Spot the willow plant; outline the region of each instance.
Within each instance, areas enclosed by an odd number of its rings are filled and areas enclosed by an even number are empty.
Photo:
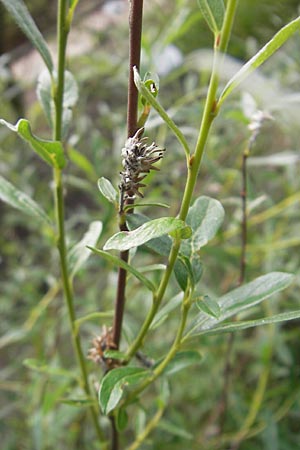
[[[200,251],[216,234],[224,218],[224,209],[218,200],[205,196],[193,197],[210,129],[225,100],[249,74],[261,65],[299,29],[300,18],[293,20],[283,28],[235,74],[221,92],[219,88],[219,80],[237,8],[237,0],[228,0],[225,6],[223,0],[198,0],[201,12],[214,37],[214,58],[196,145],[192,149],[187,139],[158,100],[158,85],[152,78],[143,78],[139,72],[143,4],[142,0],[130,0],[130,40],[127,130],[127,138],[120,152],[121,175],[118,189],[107,178],[101,177],[98,184],[103,195],[117,207],[120,231],[109,238],[102,249],[95,247],[102,228],[101,222],[93,222],[84,238],[72,249],[68,249],[66,241],[63,174],[66,163],[65,147],[68,141],[68,128],[72,119],[71,109],[78,99],[76,82],[72,74],[66,70],[67,41],[78,0],[59,0],[57,7],[57,64],[53,61],[46,42],[22,0],[0,0],[40,54],[45,64],[45,70],[39,78],[38,95],[52,131],[52,140],[43,140],[32,133],[30,123],[22,117],[15,126],[2,119],[1,123],[22,137],[53,171],[55,224],[40,206],[2,177],[0,183],[1,199],[44,223],[52,232],[57,246],[61,272],[61,281],[70,324],[70,336],[81,375],[80,384],[85,393],[99,448],[117,450],[120,446],[119,434],[128,426],[128,411],[138,401],[143,402],[143,395],[147,387],[161,379],[157,411],[126,449],[131,450],[139,448],[152,430],[156,427],[168,404],[168,378],[181,369],[201,363],[201,356],[194,343],[203,335],[231,332],[268,323],[275,323],[300,317],[299,310],[253,320],[241,321],[236,319],[237,314],[248,309],[287,287],[293,279],[291,274],[279,272],[265,274],[227,293],[215,300],[201,294],[201,278],[203,266]],[[168,150],[146,138],[148,116],[151,109],[153,113],[159,115],[179,142],[186,162],[186,183],[177,216],[152,219],[135,213],[135,199],[146,196],[145,176],[151,171],[158,169],[157,165]],[[119,268],[114,320],[111,328],[104,328],[95,339],[88,355],[83,352],[79,326],[82,320],[77,318],[74,303],[73,279],[92,252]],[[152,303],[137,334],[127,346],[121,341],[128,274],[136,278],[142,290],[150,291]],[[154,322],[160,319],[168,320],[168,315],[177,308],[178,326],[169,350],[156,361],[151,361],[142,351]],[[135,267],[133,258],[129,259],[129,252],[142,246],[161,256],[164,267],[158,283]],[[88,357],[104,367],[97,389],[90,385],[87,364]],[[178,283],[178,294],[175,300],[167,297],[166,293],[173,271]],[[107,415],[111,423],[110,444],[107,431],[100,418]],[[138,95],[143,109],[138,112]],[[148,205],[143,198],[138,207]]]

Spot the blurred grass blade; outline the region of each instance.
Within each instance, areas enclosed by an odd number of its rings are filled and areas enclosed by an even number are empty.
[[[66,163],[62,144],[58,141],[52,141],[40,139],[32,134],[29,121],[22,119],[19,120],[16,125],[12,125],[4,120],[0,119],[0,124],[7,126],[8,128],[17,133],[22,137],[43,160],[53,167],[62,169]]]
[[[221,31],[224,19],[225,9],[223,0],[198,0],[198,4],[202,14],[212,32],[216,35]]]
[[[272,56],[274,52],[280,48],[296,31],[300,29],[300,15],[298,18],[292,21],[277,32],[273,38],[255,55],[235,74],[227,84],[224,89],[220,96],[218,103],[219,108],[229,94],[248,76],[256,69],[261,66],[264,62]]]
[[[26,6],[22,0],[0,0],[3,4],[15,21],[39,53],[44,61],[50,73],[52,73],[53,69],[53,61],[46,42],[34,21],[28,10]]]
[[[150,92],[148,88],[146,87],[144,82],[141,79],[138,71],[136,67],[134,67],[134,81],[137,88],[139,92],[149,103],[158,113],[164,121],[169,127],[173,132],[183,147],[187,157],[189,157],[190,151],[189,147],[185,139],[185,138],[180,130],[164,109]]]
[[[42,361],[35,359],[31,358],[33,359],[26,359],[23,361],[23,365],[31,370],[46,374],[51,376],[64,377],[70,378],[73,379],[77,379],[77,377],[73,370],[67,370],[57,367],[50,366],[46,364]]]
[[[134,276],[140,281],[150,290],[154,292],[156,289],[153,283],[148,279],[132,266],[124,261],[118,257],[111,254],[105,251],[92,247],[86,247],[88,248],[93,252],[100,255],[102,257],[113,264],[124,269],[128,272],[132,274]]]
[[[290,311],[259,319],[244,321],[229,323],[224,324],[217,326],[210,330],[205,332],[205,334],[217,334],[233,332],[255,327],[260,326],[271,324],[286,322],[286,321],[295,320],[300,318],[300,310],[296,310],[294,311]]]
[[[0,199],[4,202],[17,209],[47,224],[47,225],[51,225],[51,220],[39,205],[24,192],[19,190],[12,184],[7,180],[0,175]]]

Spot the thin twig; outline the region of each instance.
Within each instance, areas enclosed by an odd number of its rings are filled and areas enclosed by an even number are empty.
[[[240,266],[240,270],[238,282],[238,286],[241,286],[244,282],[245,278],[246,266],[247,231],[247,161],[249,154],[249,148],[252,142],[251,138],[243,152],[242,163],[242,188],[241,193],[242,209],[241,232],[241,243]],[[219,435],[223,434],[228,407],[228,399],[230,384],[230,379],[232,372],[232,356],[235,338],[235,334],[231,333],[228,338],[225,360],[223,372],[223,387],[220,399],[217,413],[219,417],[218,421],[219,423]]]

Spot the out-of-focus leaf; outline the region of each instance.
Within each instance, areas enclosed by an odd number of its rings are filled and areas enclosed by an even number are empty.
[[[54,121],[55,107],[53,97],[53,83],[55,83],[57,77],[55,72],[52,79],[48,71],[43,71],[38,78],[37,93],[38,98],[42,106],[48,121],[51,128],[53,128]],[[63,134],[65,137],[72,117],[72,109],[76,104],[78,100],[78,87],[75,79],[71,72],[65,70],[64,79],[63,110]]]
[[[43,37],[29,12],[26,6],[22,0],[1,0],[3,4],[18,25],[37,50],[43,59],[50,73],[51,73],[53,69],[53,65],[52,58],[47,45]]]
[[[73,147],[68,146],[67,150],[70,161],[74,164],[86,174],[90,179],[94,180],[97,178],[97,174],[93,166],[89,160],[85,157],[86,156]]]
[[[30,216],[51,226],[51,220],[39,205],[24,192],[19,190],[12,184],[7,180],[0,175],[0,199],[4,202]]]
[[[68,254],[68,260],[69,268],[72,278],[76,274],[85,263],[89,257],[90,257],[91,253],[87,246],[92,246],[96,245],[102,231],[102,222],[98,221],[95,221],[90,224],[88,231],[84,235],[82,239],[75,245],[71,248]]]
[[[77,377],[74,373],[74,371],[70,371],[57,367],[53,367],[48,365],[41,361],[34,359],[26,359],[23,361],[23,365],[28,368],[35,371],[53,376],[64,377],[75,379],[77,379]]]

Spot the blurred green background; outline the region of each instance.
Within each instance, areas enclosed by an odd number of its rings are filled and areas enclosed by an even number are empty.
[[[242,154],[250,134],[248,127],[251,106],[269,113],[274,118],[266,123],[256,141],[249,159],[248,182],[249,235],[246,280],[270,271],[281,270],[297,274],[293,287],[253,311],[252,318],[299,308],[300,193],[299,189],[300,37],[298,33],[254,75],[225,104],[213,127],[195,195],[209,195],[221,201],[226,211],[225,223],[217,238],[201,252],[205,270],[202,282],[203,294],[219,295],[236,286],[239,276],[242,164]],[[0,432],[2,450],[40,450],[97,448],[84,409],[68,405],[67,399],[76,396],[74,379],[66,373],[48,374],[27,368],[23,361],[32,357],[54,368],[73,369],[74,363],[66,313],[57,281],[59,276],[56,252],[51,235],[34,221],[0,202],[1,232],[0,236],[1,312]],[[227,336],[205,338],[194,344],[204,355],[203,365],[181,372],[171,383],[171,403],[160,425],[141,448],[146,449],[228,449],[233,435],[239,430],[248,412],[258,385],[264,390],[262,402],[251,428],[252,435],[240,445],[240,450],[294,450],[300,447],[300,384],[299,320],[282,325],[266,327],[237,333],[234,343],[227,415],[221,440],[215,419],[222,389]],[[92,220],[102,220],[104,227],[99,246],[117,229],[116,210],[99,194],[96,180],[102,175],[118,186],[121,165],[120,153],[126,134],[127,58],[127,1],[80,3],[70,40],[68,66],[78,82],[80,93],[68,139],[68,164],[65,177],[68,244],[72,245],[80,239]],[[145,12],[141,71],[160,74],[160,101],[181,127],[190,143],[195,143],[208,81],[213,40],[194,0],[158,0],[145,3]],[[40,137],[50,137],[50,132],[35,93],[36,80],[41,66],[23,35],[0,5],[0,116],[14,124],[20,116],[30,120],[34,132]],[[221,80],[221,85],[280,28],[299,13],[299,1],[275,1],[241,0]],[[24,144],[5,128],[0,127],[0,173],[21,190],[32,196],[53,217],[51,172]],[[148,178],[145,193],[149,201],[162,201],[171,205],[170,214],[177,214],[185,177],[185,158],[178,144],[155,113],[151,113],[146,133],[167,150],[160,172]],[[92,256],[75,281],[76,310],[79,317],[94,311],[111,311],[115,293],[116,270],[104,261]],[[137,331],[150,301],[133,279],[129,281],[125,334],[129,338]],[[172,341],[177,325],[176,312],[150,336],[145,346],[145,353],[152,358],[160,357]],[[55,43],[55,2],[31,1],[26,4],[49,42]],[[81,330],[85,352],[103,323],[110,324],[108,320],[87,322]],[[152,255],[141,251],[135,256],[137,265],[159,261]],[[132,412],[131,425],[144,419],[143,410]],[[153,208],[142,211],[152,217],[164,215],[164,210]],[[179,292],[174,278],[169,288],[167,299]],[[99,380],[102,371],[90,364],[93,380]],[[146,404],[155,398],[151,389],[144,398]],[[125,434],[127,439],[133,439],[133,426]]]

